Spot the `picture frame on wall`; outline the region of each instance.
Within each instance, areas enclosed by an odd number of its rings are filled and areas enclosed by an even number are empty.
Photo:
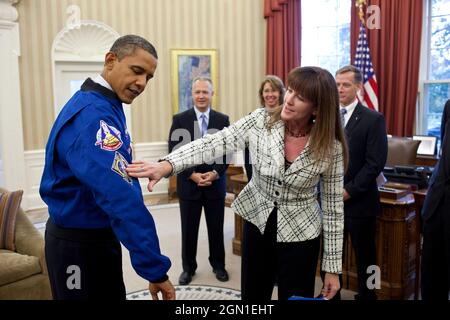
[[[192,94],[192,80],[197,77],[204,76],[211,78],[214,86],[214,94],[212,104],[213,108],[218,108],[218,54],[216,49],[171,49],[171,68],[172,90],[172,97],[173,115],[187,110],[193,107]]]

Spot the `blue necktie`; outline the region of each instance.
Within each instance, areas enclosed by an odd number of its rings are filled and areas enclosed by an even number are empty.
[[[348,111],[344,108],[341,108],[340,111],[341,117],[342,127],[345,127],[345,115],[347,112]]]
[[[205,114],[203,114],[199,117],[202,119],[201,128],[202,138],[207,132],[208,125],[207,123]]]

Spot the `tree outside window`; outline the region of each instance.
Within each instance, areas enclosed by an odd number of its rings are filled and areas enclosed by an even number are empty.
[[[425,73],[423,80],[423,99],[421,102],[421,114],[423,114],[423,119],[420,131],[425,134],[437,136],[440,141],[440,133],[441,117],[445,103],[450,97],[450,0],[428,0],[427,15],[426,23],[424,27],[425,36],[423,37],[425,41],[422,52],[423,63],[426,64]]]
[[[302,1],[302,66],[318,66],[326,69],[334,75],[338,69],[350,63],[350,32],[351,10],[351,0],[317,0],[311,1]]]

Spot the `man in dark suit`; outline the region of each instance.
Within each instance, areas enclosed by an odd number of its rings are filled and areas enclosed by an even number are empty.
[[[186,285],[190,283],[197,268],[196,258],[199,226],[202,208],[204,208],[209,240],[209,260],[218,281],[228,281],[229,277],[225,267],[225,256],[223,230],[226,187],[226,171],[228,167],[226,157],[215,159],[213,164],[202,164],[184,171],[177,176],[177,190],[180,206],[182,233],[182,259],[183,271],[179,278],[179,284]],[[203,136],[208,132],[217,131],[229,126],[229,117],[211,109],[210,105],[213,94],[213,85],[211,79],[204,77],[200,77],[193,80],[192,85],[193,108],[174,116],[169,136],[169,152],[178,147]]]
[[[385,122],[383,115],[368,108],[359,103],[357,97],[357,92],[362,89],[362,75],[359,69],[353,66],[346,66],[336,71],[336,81],[339,93],[341,109],[349,148],[349,165],[344,178],[344,213],[345,219],[344,226],[345,240],[350,235],[353,248],[355,252],[358,280],[358,293],[354,299],[369,300],[376,300],[376,294],[373,287],[367,284],[367,279],[372,273],[368,272],[367,268],[376,264],[376,252],[375,248],[376,230],[376,217],[381,213],[381,206],[376,179],[384,167],[387,157],[387,140]]]
[[[444,108],[441,123],[441,147],[440,158],[433,172],[429,185],[422,211],[423,231],[423,239],[422,262],[421,275],[422,279],[421,292],[423,300],[448,300],[450,288],[450,100],[448,100]]]

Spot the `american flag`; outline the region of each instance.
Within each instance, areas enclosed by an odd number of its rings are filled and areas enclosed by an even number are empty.
[[[365,106],[378,111],[378,88],[374,69],[373,68],[371,60],[370,52],[367,40],[366,30],[364,25],[360,21],[360,27],[355,59],[355,66],[359,68],[363,75],[363,88],[362,92],[358,94],[359,101]]]

